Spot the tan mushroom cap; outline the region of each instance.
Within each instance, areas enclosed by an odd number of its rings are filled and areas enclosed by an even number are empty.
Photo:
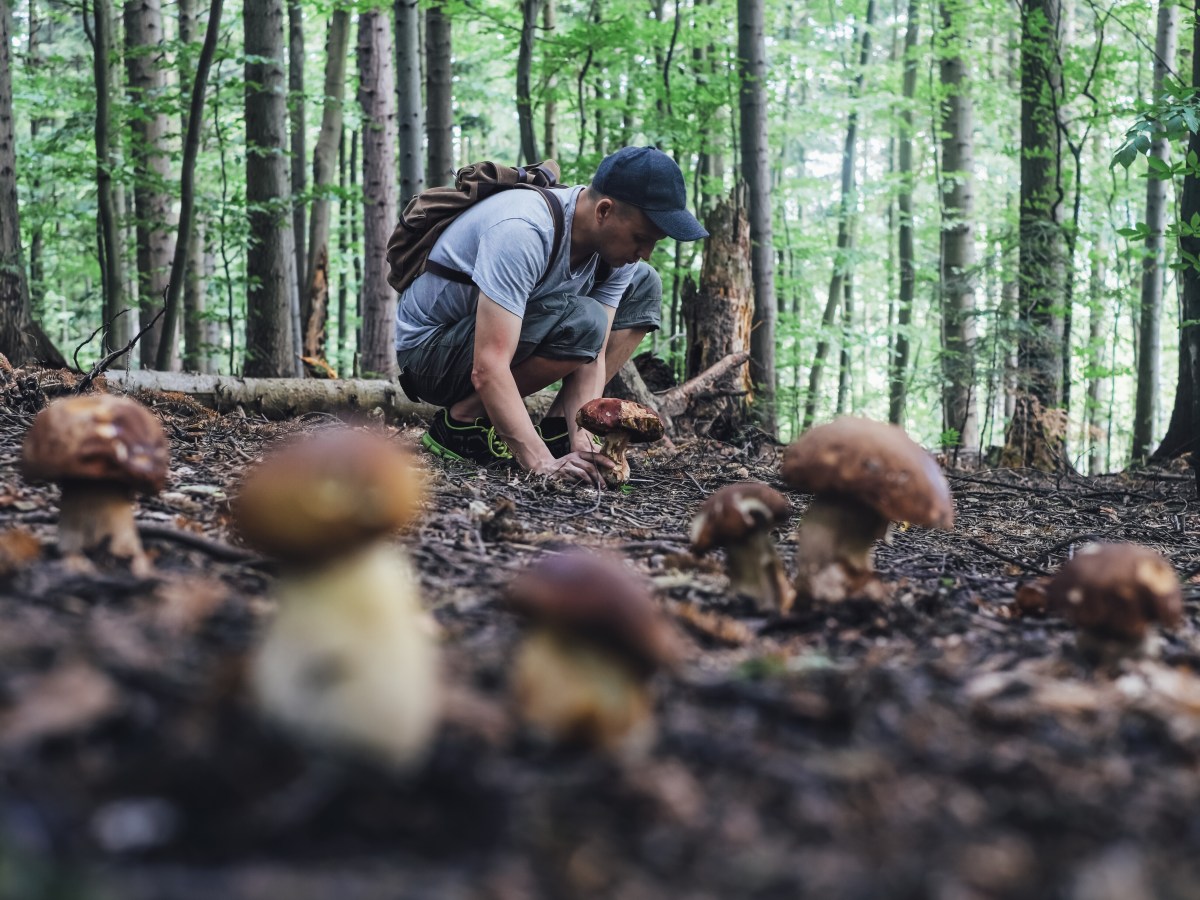
[[[692,522],[690,537],[693,549],[698,553],[704,553],[711,549],[740,541],[750,534],[786,522],[791,513],[790,503],[784,495],[762,482],[746,482],[728,485],[716,491],[706,499]]]
[[[507,600],[514,610],[549,627],[593,641],[614,650],[645,674],[660,666],[669,666],[677,659],[678,651],[675,635],[654,606],[648,584],[628,569],[619,557],[574,550],[545,556],[515,577],[507,588]]]
[[[1137,639],[1143,637],[1151,623],[1174,628],[1182,619],[1182,594],[1177,574],[1168,561],[1154,549],[1131,543],[1094,543],[1084,547],[1054,575],[1047,586],[1048,608],[1082,629],[1119,638]]]
[[[149,409],[126,397],[103,393],[58,399],[38,413],[24,440],[21,464],[24,477],[31,481],[88,481],[118,483],[139,493],[157,493],[165,485],[169,462],[168,444],[160,421]]]
[[[661,418],[654,410],[636,402],[614,398],[599,398],[584,404],[577,412],[575,423],[591,432],[602,436],[618,431],[626,432],[631,443],[646,443],[656,441],[664,435],[664,428]]]
[[[785,449],[781,472],[783,480],[793,489],[814,494],[835,494],[850,497],[873,509],[889,521],[901,521],[923,526],[949,529],[953,526],[954,512],[949,486],[934,458],[897,426],[860,418],[844,417],[809,430]]]
[[[371,432],[346,429],[336,429],[302,437],[270,453],[250,471],[232,505],[236,528],[248,544],[269,555],[295,562],[319,562],[345,553],[412,522],[418,512],[424,491],[424,479],[411,454],[399,445]]]

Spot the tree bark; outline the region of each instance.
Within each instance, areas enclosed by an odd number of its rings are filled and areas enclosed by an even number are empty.
[[[292,216],[296,273],[300,277],[307,271],[306,242],[306,205],[303,199],[306,187],[307,152],[306,141],[306,108],[304,80],[305,49],[304,44],[303,7],[300,0],[288,0],[288,78],[290,134],[290,163],[292,206]]]
[[[750,378],[763,399],[758,414],[760,428],[773,435],[777,432],[775,343],[776,311],[768,126],[768,110],[765,86],[769,75],[764,28],[764,0],[737,0],[740,128],[742,161],[748,197],[754,300],[753,329],[750,336],[751,367]]]
[[[143,323],[154,319],[162,305],[175,250],[175,226],[172,213],[173,203],[165,188],[171,177],[166,140],[168,127],[166,114],[159,111],[161,98],[166,88],[165,71],[158,62],[164,37],[160,0],[129,0],[125,3],[127,90],[131,105],[136,112],[131,121],[131,152],[134,174],[134,198],[139,307]],[[139,341],[139,358],[143,367],[169,368],[178,360],[172,346],[165,367],[158,362],[165,320],[159,319]]]
[[[692,378],[732,354],[750,350],[754,300],[749,225],[744,204],[745,185],[739,185],[728,199],[717,205],[705,220],[711,236],[707,239],[699,286],[687,279],[681,301],[687,338],[686,377]],[[704,418],[722,422],[719,432],[734,433],[744,425],[747,401],[754,387],[748,366],[733,379],[738,396],[716,399]]]
[[[521,0],[522,23],[516,70],[516,94],[522,164],[532,165],[540,161],[534,128],[531,84],[533,52],[539,15],[541,10],[541,0]]]
[[[119,166],[113,151],[112,118],[110,100],[112,85],[112,69],[110,65],[113,29],[111,0],[94,0],[94,79],[96,90],[95,138],[97,167],[98,224],[102,278],[104,286],[104,338],[102,344],[105,348],[124,346],[132,336],[132,324],[125,306],[125,276],[122,237],[113,171]],[[113,368],[123,368],[128,364],[123,357],[113,364]]]
[[[969,0],[942,0],[940,7],[945,45],[941,55],[941,81],[946,96],[942,111],[942,208],[941,273],[943,308],[943,449],[977,448],[979,441],[975,386],[975,290],[973,113],[966,63],[962,55],[967,39],[965,32],[971,11]]]
[[[363,240],[365,266],[362,287],[362,339],[359,346],[362,371],[367,377],[387,377],[395,368],[394,334],[396,294],[387,282],[386,245],[397,219],[395,162],[396,124],[393,42],[387,17],[379,9],[361,12],[358,46],[359,76],[359,99],[363,113]]]
[[[454,155],[452,71],[452,22],[443,2],[434,2],[426,11],[426,128],[428,148],[428,160],[426,170],[426,181],[431,186],[445,186],[453,183],[455,172]]]
[[[291,229],[290,190],[287,163],[287,117],[285,64],[283,47],[284,15],[282,0],[247,0],[244,6],[246,143],[246,192],[249,209],[250,247],[247,256],[247,306],[245,374],[255,376],[288,376],[297,373],[297,353],[291,311],[294,288],[294,252]]]
[[[1151,169],[1147,182],[1145,220],[1148,231],[1142,265],[1140,322],[1138,338],[1137,377],[1132,445],[1132,462],[1143,463],[1151,452],[1161,388],[1162,345],[1161,326],[1165,265],[1165,232],[1167,224],[1168,194],[1171,184],[1170,177],[1160,177]],[[1178,21],[1178,7],[1168,0],[1160,0],[1153,67],[1153,97],[1161,96],[1165,77],[1176,56]],[[1161,132],[1151,145],[1149,155],[1165,162],[1169,155],[1169,141]]]
[[[889,365],[889,423],[903,426],[907,396],[907,375],[910,351],[910,330],[915,287],[913,224],[913,120],[912,105],[915,95],[917,68],[916,52],[919,26],[919,9],[916,0],[909,0],[905,38],[902,87],[903,103],[900,114],[898,145],[899,189],[897,198],[898,224],[897,228],[899,284],[894,352]]]
[[[420,29],[420,10],[417,0],[394,0],[394,11],[396,26],[396,66],[394,80],[397,97],[397,117],[399,128],[400,168],[399,207],[403,208],[409,200],[425,189],[424,156],[423,144],[425,128],[422,88]],[[394,215],[388,230],[396,223]]]
[[[350,31],[350,16],[347,10],[338,8],[332,12],[327,37],[322,120],[313,156],[313,198],[308,245],[309,254],[302,305],[302,320],[304,327],[303,355],[324,359],[326,354],[325,332],[328,309],[329,274],[328,269],[331,222],[330,192],[336,183],[339,141],[342,132],[345,75]]]
[[[215,371],[213,351],[209,341],[209,324],[205,315],[206,308],[205,285],[206,280],[204,238],[203,232],[193,212],[183,290],[183,337],[182,368],[186,371],[209,373]],[[189,87],[194,81],[193,75],[198,54],[193,46],[197,39],[197,26],[194,0],[180,0],[178,11],[181,50],[177,62],[179,74],[182,132],[186,134],[188,126]]]

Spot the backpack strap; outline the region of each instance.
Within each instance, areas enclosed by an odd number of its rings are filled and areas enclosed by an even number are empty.
[[[535,285],[535,290],[542,285],[553,270],[560,252],[565,228],[564,211],[560,200],[554,192],[538,184],[518,184],[513,187],[536,190],[542,196],[550,210],[553,221],[553,240],[552,251],[545,270]],[[451,281],[462,284],[474,284],[472,277],[458,270],[427,258],[424,270]]]

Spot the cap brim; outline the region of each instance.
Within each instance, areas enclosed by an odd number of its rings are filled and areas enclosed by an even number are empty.
[[[652,210],[642,209],[646,216],[658,227],[670,237],[679,241],[693,241],[709,237],[709,233],[687,209],[669,210]]]

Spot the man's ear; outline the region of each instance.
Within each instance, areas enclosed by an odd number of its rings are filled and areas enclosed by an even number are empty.
[[[604,197],[595,204],[595,211],[597,222],[603,222],[615,212],[616,206],[615,201],[608,197]]]

